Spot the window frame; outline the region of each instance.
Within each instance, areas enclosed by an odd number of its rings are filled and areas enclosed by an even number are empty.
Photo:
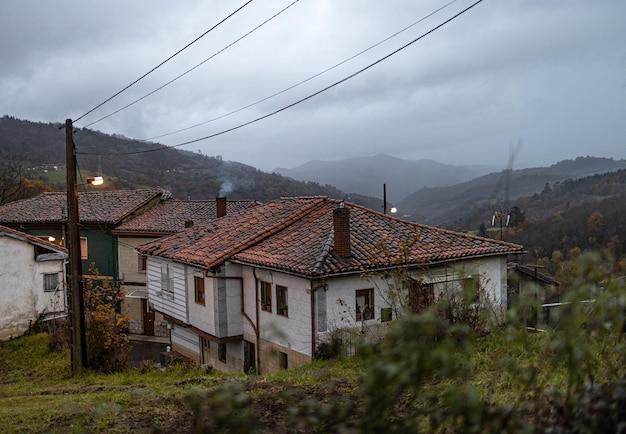
[[[268,282],[264,281],[260,281],[260,289],[261,309],[268,312],[272,313],[272,284]]]
[[[89,259],[88,250],[88,244],[87,237],[80,237],[80,246],[81,260],[87,260]]]
[[[288,317],[288,287],[281,285],[275,285],[276,297],[277,315],[281,315],[287,317]]]
[[[227,359],[227,344],[225,343],[218,343],[218,360],[224,363],[226,363]]]
[[[199,276],[194,276],[194,300],[196,304],[206,305],[206,301],[205,282],[204,278]]]
[[[55,273],[43,273],[43,291],[48,293],[52,292],[56,292],[60,282],[59,277],[59,273],[57,272],[53,272]],[[48,281],[48,279],[52,279],[53,275],[55,283],[53,288]]]
[[[170,274],[170,266],[166,263],[161,263],[161,291],[172,295],[174,291],[172,278]]]
[[[147,256],[145,255],[140,255],[142,254],[138,255],[138,272],[142,273],[146,273],[147,271]]]
[[[359,289],[355,290],[355,313],[356,321],[366,321],[375,319],[374,288],[368,288],[366,289]],[[363,313],[359,304],[359,298],[364,297],[363,308]],[[367,308],[364,306],[368,306]]]

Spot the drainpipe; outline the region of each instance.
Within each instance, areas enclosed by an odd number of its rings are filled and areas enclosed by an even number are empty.
[[[326,286],[325,281],[322,276],[320,283],[316,286],[312,286],[309,291],[310,293],[310,302],[311,324],[311,336],[312,348],[311,352],[312,356],[312,360],[315,360],[315,356],[316,346],[315,344],[316,340],[315,317],[314,295],[317,290]]]
[[[260,374],[260,332],[259,315],[260,317],[259,308],[259,280],[256,274],[256,268],[252,267],[255,285],[255,309],[256,323],[256,327],[253,325],[256,336],[255,353],[255,367],[257,375]]]

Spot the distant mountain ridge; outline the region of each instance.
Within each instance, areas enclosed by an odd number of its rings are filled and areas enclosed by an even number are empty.
[[[431,225],[453,227],[480,212],[490,216],[496,211],[505,211],[508,196],[508,207],[515,205],[515,199],[540,193],[546,186],[609,172],[615,172],[626,168],[626,160],[614,160],[609,158],[579,157],[574,160],[565,160],[548,167],[494,172],[454,186],[430,188],[426,187],[413,193],[397,204],[400,211],[408,219]]]
[[[401,201],[405,197],[426,186],[431,187],[448,186],[467,181],[493,171],[494,167],[482,166],[453,166],[426,159],[420,160],[406,160],[383,154],[374,156],[346,159],[335,161],[313,160],[292,169],[278,168],[273,171],[296,180],[317,182],[323,185],[330,184],[344,191],[382,198],[383,190],[383,184],[386,184],[388,201],[396,202]]]

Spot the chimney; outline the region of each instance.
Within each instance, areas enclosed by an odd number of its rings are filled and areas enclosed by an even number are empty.
[[[189,228],[194,226],[194,224],[193,220],[189,219],[190,220],[186,220],[184,226],[185,228]]]
[[[216,200],[216,217],[218,218],[222,217],[226,215],[226,207],[227,201],[226,197],[217,197]]]
[[[338,208],[333,209],[334,244],[334,251],[342,258],[349,258],[351,255],[351,242],[350,235],[351,237],[350,224],[350,212],[348,208],[344,207],[343,203]]]

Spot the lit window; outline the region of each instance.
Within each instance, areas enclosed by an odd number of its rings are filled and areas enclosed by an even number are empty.
[[[288,302],[287,298],[288,290],[286,286],[276,285],[276,291],[277,313],[279,315],[288,316]]]
[[[372,288],[368,289],[356,290],[356,321],[366,320],[374,319],[374,292]]]
[[[268,312],[272,312],[272,303],[271,284],[267,282],[261,281],[261,309]]]
[[[80,240],[81,260],[87,260],[88,258],[87,238],[85,237],[81,237]]]
[[[52,292],[56,291],[59,283],[59,278],[58,273],[47,273],[43,275],[44,281],[43,279],[44,292]]]
[[[205,282],[203,277],[194,276],[194,284],[195,302],[202,305],[205,305]]]

